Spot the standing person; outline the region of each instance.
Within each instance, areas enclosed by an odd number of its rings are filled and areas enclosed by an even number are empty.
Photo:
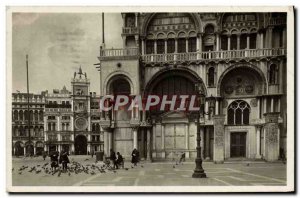
[[[70,163],[68,156],[68,153],[67,152],[63,152],[63,155],[62,153],[60,160],[61,158],[62,168],[62,169],[66,171],[68,167],[67,164]]]
[[[121,167],[122,166],[124,162],[123,163],[123,158],[121,154],[118,152],[117,153],[117,158],[114,165],[114,168],[118,169],[120,164]]]
[[[91,152],[91,156],[93,159],[94,154],[94,150],[92,150]]]
[[[132,158],[131,163],[132,163],[135,165],[133,166],[137,166],[137,164],[139,160],[139,153],[137,149],[135,148],[132,152]]]
[[[113,149],[110,149],[110,162],[111,160],[112,164],[115,164],[116,156],[115,151],[114,153]]]
[[[45,160],[46,156],[47,158],[46,150],[45,152],[44,150],[42,155],[44,160]]]
[[[59,166],[58,163],[58,157],[59,157],[57,153],[58,152],[52,152],[54,153],[50,156],[51,162],[51,168],[55,170],[57,166],[58,167]]]

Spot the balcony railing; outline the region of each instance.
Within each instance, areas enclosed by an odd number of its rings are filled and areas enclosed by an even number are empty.
[[[286,23],[286,19],[284,18],[272,18],[268,21],[268,25],[274,26],[275,25],[285,25]]]
[[[101,49],[100,52],[100,60],[109,59],[117,57],[119,58],[126,57],[128,58],[133,57],[137,57],[139,54],[139,49],[137,48],[127,48],[123,49]]]
[[[45,112],[71,112],[71,108],[45,108]]]
[[[271,49],[255,49],[237,50],[221,51],[197,52],[182,53],[162,54],[150,54],[144,55],[142,56],[142,60],[147,63],[158,62],[165,62],[186,61],[208,60],[213,59],[231,59],[252,58],[264,57],[275,56],[281,56],[286,55],[286,49],[282,48],[273,48]]]
[[[122,32],[124,34],[137,34],[138,32],[138,28],[136,27],[123,27]]]

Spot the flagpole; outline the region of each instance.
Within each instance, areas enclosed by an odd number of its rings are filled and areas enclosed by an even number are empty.
[[[29,131],[28,135],[29,147],[28,151],[29,149],[29,153],[30,157],[32,155],[31,146],[31,140],[30,125],[30,113],[29,98],[29,82],[28,67],[28,55],[26,55],[26,62],[27,78],[27,109],[28,115],[27,113],[28,117],[27,115],[28,119],[28,133]]]

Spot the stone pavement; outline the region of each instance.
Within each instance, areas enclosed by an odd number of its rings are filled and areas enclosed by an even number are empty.
[[[149,163],[143,162],[136,167],[132,168],[130,162],[125,162],[125,166],[129,170],[123,169],[112,171],[106,171],[106,173],[102,173],[98,172],[94,175],[87,174],[83,173],[74,175],[63,174],[59,177],[45,174],[44,173],[36,174],[25,172],[19,175],[17,171],[12,172],[13,185],[20,186],[107,186],[282,186],[286,185],[286,165],[279,163],[251,162],[237,162],[221,164],[215,164],[211,162],[204,162],[203,167],[207,175],[207,178],[192,178],[193,169],[195,168],[195,162],[186,162],[177,166],[174,162],[161,162]],[[21,166],[27,164],[31,166],[35,164],[41,164],[45,162],[41,159],[13,159],[13,167],[16,169]],[[81,159],[75,156],[75,161],[78,161],[83,164],[94,163],[92,159],[87,160]],[[91,158],[86,156],[83,158]]]

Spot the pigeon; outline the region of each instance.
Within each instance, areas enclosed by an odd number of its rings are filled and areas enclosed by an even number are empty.
[[[68,176],[71,176],[71,174],[72,173],[68,172]]]
[[[145,166],[141,165],[142,168]]]
[[[126,171],[130,169],[127,168],[124,168]]]
[[[247,162],[247,166],[250,166],[249,162],[248,164]]]
[[[17,173],[20,175],[23,173],[21,172]]]
[[[134,168],[132,165],[131,168]]]

